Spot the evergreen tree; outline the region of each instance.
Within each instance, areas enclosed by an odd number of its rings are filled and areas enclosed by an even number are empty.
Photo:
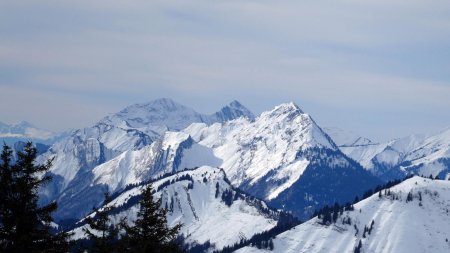
[[[124,230],[125,234],[121,237],[121,251],[125,252],[142,253],[149,253],[182,252],[180,245],[175,241],[181,227],[181,223],[170,229],[167,224],[167,209],[161,209],[161,199],[154,201],[152,185],[150,184],[143,190],[142,198],[139,202],[140,206],[137,214],[137,218],[133,226],[128,225],[127,220],[123,219],[121,222],[121,226]]]
[[[268,249],[272,251],[274,248],[273,240],[271,239],[270,238],[268,245]]]
[[[56,201],[44,206],[38,206],[38,189],[51,181],[51,177],[45,173],[51,168],[52,160],[48,160],[45,164],[39,165],[35,165],[35,160],[37,156],[37,151],[30,141],[25,146],[23,152],[19,152],[17,160],[15,164],[11,164],[12,156],[12,152],[10,148],[4,145],[1,157],[0,176],[0,183],[1,187],[0,196],[0,237],[0,252],[15,252],[19,253],[32,252],[67,252],[69,245],[69,234],[64,232],[58,233],[52,233],[52,225],[53,219],[51,215],[57,208]]]
[[[90,228],[83,228],[83,230],[89,239],[92,244],[91,252],[97,253],[101,253],[118,252],[116,251],[119,229],[110,221],[110,213],[114,206],[107,206],[107,204],[110,200],[108,193],[105,193],[105,197],[102,210],[97,210],[95,216],[86,218],[86,222]]]
[[[370,226],[370,227],[368,231],[369,235],[370,235],[373,229],[375,223],[373,219]]]
[[[216,187],[215,198],[217,198],[218,197],[220,192],[219,191],[219,182],[216,182]]]
[[[1,156],[0,173],[0,245],[0,249],[5,250],[8,246],[10,242],[9,239],[10,231],[13,231],[12,215],[11,211],[12,189],[12,179],[11,164],[12,150],[8,146],[4,144]]]
[[[407,195],[406,203],[407,202],[413,201],[413,197],[412,192],[409,192]]]
[[[361,252],[362,244],[361,240],[360,240],[357,246],[354,250],[354,253],[360,253]]]
[[[227,206],[231,206],[233,202],[233,194],[231,190],[226,189],[222,194],[222,197],[221,197],[224,202]]]

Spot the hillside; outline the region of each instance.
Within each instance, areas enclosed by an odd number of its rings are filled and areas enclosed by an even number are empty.
[[[356,252],[355,250],[361,241],[360,252],[370,253],[417,252],[450,252],[450,200],[450,181],[434,180],[415,176],[387,190],[382,190],[381,198],[378,193],[353,205],[354,211],[345,211],[340,215],[335,223],[324,225],[321,219],[316,217],[290,230],[278,235],[273,239],[274,247],[274,252],[308,252],[312,253],[321,252]],[[237,251],[238,253],[267,252],[253,247],[247,247]]]
[[[268,207],[264,202],[239,191],[230,185],[223,170],[205,166],[196,169],[179,172],[173,175],[162,178],[152,183],[155,190],[155,198],[162,198],[162,206],[169,209],[168,217],[169,227],[181,222],[183,226],[181,232],[188,243],[204,244],[208,242],[215,246],[209,249],[220,249],[227,245],[231,245],[245,238],[250,238],[253,234],[267,230],[275,226],[279,217],[279,212]],[[140,185],[127,190],[118,195],[107,205],[117,207],[114,211],[113,220],[119,221],[121,217],[128,217],[130,222],[135,219],[138,208],[138,202],[142,188],[146,185]],[[74,229],[75,234],[74,238],[79,239],[84,237],[81,220],[80,227]]]

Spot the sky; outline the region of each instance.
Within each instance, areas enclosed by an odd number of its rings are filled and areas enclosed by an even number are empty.
[[[283,1],[221,0],[183,0],[51,1],[0,1],[0,122],[12,123],[24,120],[54,131],[90,126],[106,115],[120,110],[129,104],[140,103],[163,97],[169,97],[202,113],[213,113],[235,98],[257,114],[283,102],[294,101],[320,125],[350,130],[372,139],[381,141],[416,133],[434,132],[450,127],[450,0],[365,0],[336,0],[332,1],[312,0]]]

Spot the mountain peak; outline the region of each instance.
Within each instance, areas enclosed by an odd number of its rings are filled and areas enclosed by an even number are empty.
[[[275,107],[274,110],[281,110],[290,111],[294,111],[298,112],[302,114],[304,113],[297,104],[291,101],[292,102],[283,103]]]
[[[249,110],[236,100],[232,101],[229,105],[225,106],[219,111],[210,115],[199,113],[193,109],[178,103],[169,98],[159,98],[146,103],[135,104],[129,106],[117,113],[107,116],[99,122],[102,124],[113,125],[122,128],[137,128],[152,136],[161,134],[168,130],[172,131],[174,130],[178,131],[186,127],[195,122],[201,122],[209,124],[217,122],[223,122],[235,119],[243,116],[253,120],[254,116]]]
[[[254,114],[239,102],[236,100],[234,100],[226,106],[223,107],[220,111],[215,113],[212,117],[217,121],[226,121],[238,118],[243,116],[253,121],[255,117]]]
[[[182,108],[186,108],[186,107],[180,104],[169,98],[160,98],[148,102],[146,103],[137,104],[127,107],[128,108],[137,107],[141,108],[154,109],[169,111],[173,111]]]
[[[267,116],[271,118],[273,117],[277,117],[281,115],[290,115],[290,117],[297,115],[305,114],[304,113],[300,108],[298,105],[293,102],[287,102],[289,103],[284,103],[274,107],[271,111],[264,112],[261,116]]]
[[[295,102],[291,101],[289,102],[280,104],[279,106],[275,107],[275,108],[279,107],[277,108],[285,108],[291,110],[299,111],[299,112],[303,113],[303,112],[300,108]]]
[[[237,108],[244,107],[239,101],[235,100],[231,101],[228,105],[230,107]]]

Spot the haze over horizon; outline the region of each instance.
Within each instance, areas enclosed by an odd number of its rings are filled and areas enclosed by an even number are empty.
[[[398,0],[390,1],[285,1],[276,3],[268,1],[129,1],[125,2],[93,1],[81,1],[74,3],[46,0],[40,1],[0,2],[0,107],[5,108],[0,114],[0,122],[10,123],[26,120],[37,126],[57,131],[91,125],[108,114],[116,112],[131,104],[145,102],[162,97],[168,97],[201,113],[212,113],[235,99],[257,114],[281,103],[293,101],[314,118],[320,126],[331,126],[349,130],[378,141],[383,141],[414,133],[435,132],[450,126],[450,1],[436,1],[432,4],[416,0],[406,2]]]

